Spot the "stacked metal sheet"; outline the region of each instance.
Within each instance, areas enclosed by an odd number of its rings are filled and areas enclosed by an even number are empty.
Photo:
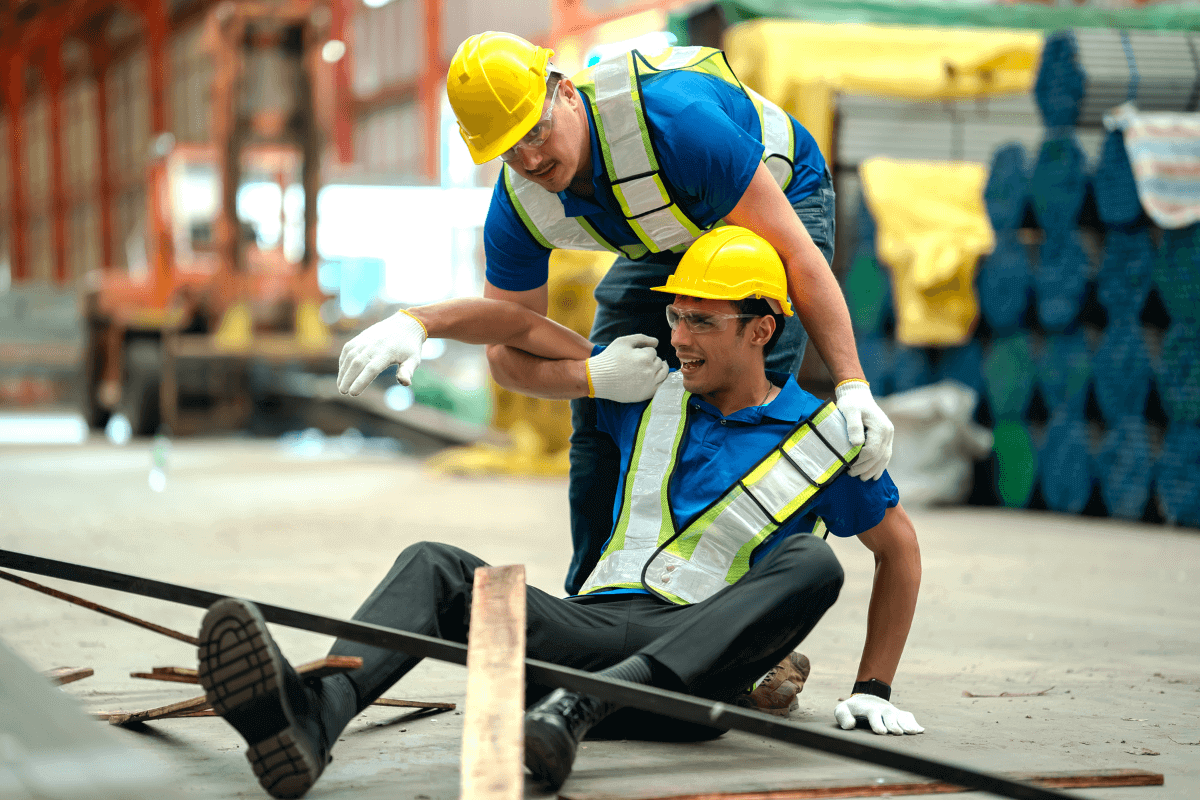
[[[1130,32],[1101,29],[1080,29],[1054,34],[1047,39],[1035,87],[1035,96],[1046,127],[1079,126],[1099,126],[1107,110],[1128,100],[1134,100],[1142,111],[1196,111],[1197,89],[1200,84],[1200,36],[1193,33]]]

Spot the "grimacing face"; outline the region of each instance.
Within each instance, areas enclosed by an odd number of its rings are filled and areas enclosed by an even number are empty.
[[[738,320],[730,320],[724,329],[701,334],[693,334],[685,324],[678,324],[672,332],[671,342],[680,361],[680,370],[685,390],[709,399],[734,395],[760,380],[764,369],[761,348],[770,338],[774,330],[774,321],[770,316],[747,320],[744,329],[738,331]],[[704,311],[716,314],[735,314],[739,311],[730,301],[706,299],[677,295],[671,303],[682,310]]]
[[[590,169],[590,144],[585,113],[582,107],[583,100],[569,79],[562,77],[559,84],[558,97],[553,110],[554,126],[550,136],[539,148],[519,148],[517,158],[507,164],[520,175],[548,191],[555,193],[565,191],[582,169]]]

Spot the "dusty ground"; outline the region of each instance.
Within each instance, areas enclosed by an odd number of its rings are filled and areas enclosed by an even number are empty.
[[[894,701],[915,713],[928,732],[885,742],[913,753],[996,771],[1056,771],[1130,767],[1165,773],[1165,786],[1090,790],[1079,796],[1160,800],[1200,797],[1200,532],[1006,510],[956,509],[915,512],[926,574],[916,621],[895,687]],[[139,574],[347,618],[405,545],[425,538],[455,543],[497,564],[524,562],[532,584],[557,592],[569,553],[564,481],[554,480],[468,480],[430,476],[413,460],[388,454],[297,456],[265,441],[215,440],[175,443],[164,492],[148,488],[149,442],[119,448],[98,440],[82,446],[0,448],[0,547]],[[64,665],[94,667],[96,676],[64,688],[88,710],[148,707],[194,696],[196,687],[131,680],[127,674],[163,665],[195,666],[192,648],[7,583],[0,583],[0,637],[39,670]],[[620,796],[789,786],[822,779],[902,776],[737,733],[700,745],[588,742],[563,794],[604,791]],[[353,722],[335,751],[335,759],[309,798],[456,798],[460,716],[453,713],[417,719],[375,708]],[[243,743],[220,718],[167,720],[116,733],[122,741],[151,750],[171,764],[180,796],[201,798],[264,797],[243,759]],[[832,707],[848,693],[862,640],[871,564],[866,548],[846,540],[835,544],[849,579],[838,603],[803,646],[815,668],[793,720],[833,726]],[[465,672],[457,666],[426,662],[388,693],[393,697],[462,702]],[[200,610],[56,582],[55,586],[189,632],[198,628]],[[297,663],[325,654],[327,638],[279,628],[282,648]],[[963,694],[1032,693],[1037,696],[970,698]]]

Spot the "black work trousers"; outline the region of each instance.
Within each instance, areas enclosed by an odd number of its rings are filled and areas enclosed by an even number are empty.
[[[828,544],[813,535],[791,535],[732,586],[695,605],[675,605],[653,596],[638,594],[561,599],[533,587],[527,587],[527,657],[589,671],[602,670],[638,653],[649,657],[656,685],[714,700],[730,701],[798,645],[837,598],[844,572]],[[387,575],[354,616],[356,620],[465,643],[468,637],[474,569],[488,565],[479,558],[450,545],[422,542],[404,549]],[[360,711],[381,695],[421,660],[407,654],[339,639],[329,654],[362,657],[363,667],[347,674],[355,687]],[[532,684],[527,687],[527,703],[533,703],[550,689]],[[618,713],[616,722],[624,718],[635,729],[646,720],[635,713]],[[627,738],[672,738],[670,734],[641,731]],[[662,731],[677,730],[677,723],[661,726]],[[626,735],[612,730],[607,735]]]

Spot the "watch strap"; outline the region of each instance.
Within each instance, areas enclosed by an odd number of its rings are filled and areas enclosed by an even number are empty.
[[[872,678],[866,681],[859,681],[854,684],[853,689],[853,694],[868,694],[879,697],[890,702],[891,687],[887,684],[877,679]]]

